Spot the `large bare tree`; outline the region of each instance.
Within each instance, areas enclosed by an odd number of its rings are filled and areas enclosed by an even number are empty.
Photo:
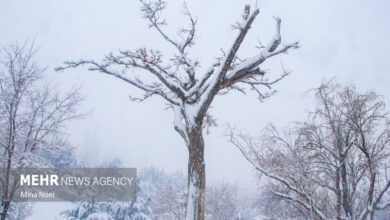
[[[24,205],[12,206],[12,201],[17,185],[17,178],[11,178],[11,169],[27,167],[53,167],[64,155],[69,154],[72,149],[65,140],[62,131],[65,122],[72,119],[82,116],[76,113],[76,107],[81,100],[77,88],[65,94],[61,94],[46,85],[43,79],[44,68],[40,68],[34,61],[34,53],[33,46],[26,43],[21,46],[16,44],[0,50],[0,165],[2,172],[0,177],[1,203],[1,219],[21,219],[27,212],[22,213],[20,209],[28,206]],[[12,213],[19,216],[11,216]],[[56,162],[50,159],[55,158]]]
[[[283,210],[287,210],[289,217],[312,219],[344,219],[357,220],[374,219],[377,211],[390,206],[390,180],[389,176],[390,131],[388,114],[385,110],[384,103],[375,92],[360,93],[350,86],[345,87],[330,81],[315,89],[316,108],[307,121],[302,123],[294,123],[292,127],[283,132],[270,125],[264,131],[259,139],[251,138],[246,135],[232,133],[231,140],[234,145],[238,147],[249,162],[262,174],[270,178],[267,193],[272,195],[269,199],[273,200],[278,199],[284,203]]]
[[[199,62],[189,57],[188,51],[195,42],[196,30],[196,20],[185,6],[185,14],[190,22],[188,28],[184,28],[178,31],[179,41],[168,34],[162,29],[166,23],[161,14],[166,7],[166,2],[162,0],[150,1],[141,0],[143,16],[162,38],[175,49],[176,53],[166,59],[160,51],[151,49],[141,48],[135,51],[121,50],[117,53],[112,53],[106,56],[102,62],[97,62],[90,60],[68,61],[56,70],[78,67],[82,65],[89,65],[89,70],[106,74],[119,79],[145,92],[144,97],[131,98],[135,101],[142,101],[154,95],[159,96],[172,108],[174,115],[174,127],[183,139],[189,152],[188,169],[188,196],[186,214],[186,220],[204,220],[205,173],[204,152],[203,128],[206,122],[212,121],[207,112],[215,97],[219,94],[225,94],[232,90],[238,90],[245,93],[245,89],[253,89],[258,95],[261,100],[273,93],[264,93],[263,88],[272,90],[271,86],[286,76],[286,72],[272,80],[266,80],[265,73],[259,66],[271,57],[287,52],[290,48],[298,48],[298,42],[282,45],[280,31],[281,19],[276,17],[276,31],[275,35],[266,46],[258,47],[257,55],[243,59],[238,58],[237,53],[259,12],[257,7],[251,13],[249,5],[245,6],[244,14],[241,21],[233,26],[239,32],[231,47],[226,50],[221,57],[210,63],[210,67],[204,72],[199,72]],[[140,75],[134,74],[133,70],[138,71]]]

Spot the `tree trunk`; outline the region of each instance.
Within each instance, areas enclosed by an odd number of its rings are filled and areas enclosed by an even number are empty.
[[[10,172],[12,160],[11,160],[15,144],[10,145],[14,147],[11,147],[12,151],[8,151],[8,156],[6,173],[5,180],[5,185],[3,189],[4,196],[2,199],[2,207],[1,220],[5,220],[8,214],[9,209],[11,202],[12,196],[13,198],[13,193],[10,194],[9,192],[10,186]]]
[[[343,159],[341,166],[341,172],[342,190],[342,194],[343,202],[342,200],[344,212],[347,219],[349,219],[349,217],[352,217],[352,210],[350,206],[349,193],[348,187],[347,170],[347,163],[346,159]],[[343,158],[346,156],[342,155]]]
[[[200,125],[199,127],[193,128],[188,134],[189,139],[188,146],[189,153],[188,168],[188,192],[186,212],[186,220],[204,220],[204,214],[205,192],[205,174],[204,151],[204,143],[202,133],[202,129]]]
[[[8,208],[9,210],[10,203],[9,201],[5,201],[4,203],[3,201],[3,209],[1,215],[1,220],[5,220],[8,213]]]
[[[336,168],[336,175],[335,179],[336,191],[337,205],[336,203],[337,216],[336,220],[341,220],[341,205],[342,201],[341,197],[342,197],[340,181],[340,169],[338,168]]]

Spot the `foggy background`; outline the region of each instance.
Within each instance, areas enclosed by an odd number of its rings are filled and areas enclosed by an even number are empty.
[[[133,0],[104,1],[100,0],[66,1],[43,0],[31,1],[24,0],[8,1],[0,0],[0,46],[4,47],[17,42],[33,41],[38,52],[35,57],[38,64],[47,67],[48,82],[57,86],[58,91],[82,84],[82,94],[85,98],[78,110],[85,113],[91,112],[85,119],[74,121],[67,126],[70,140],[76,148],[78,159],[92,166],[118,157],[125,167],[140,168],[154,166],[169,172],[180,171],[187,173],[187,151],[183,141],[173,128],[173,115],[160,98],[154,97],[141,103],[129,102],[129,95],[142,94],[137,89],[117,79],[82,68],[71,69],[58,73],[53,70],[67,60],[90,59],[101,60],[105,54],[118,49],[135,50],[142,47],[157,49],[169,55],[173,48],[163,40],[154,29],[149,29],[140,12],[140,2]],[[355,84],[359,91],[373,90],[382,95],[386,103],[390,103],[390,78],[388,68],[390,53],[390,20],[389,16],[390,2],[384,0],[372,1],[306,1],[258,0],[260,12],[239,52],[242,59],[254,55],[259,41],[266,45],[275,32],[275,16],[282,17],[282,43],[289,43],[299,40],[302,48],[274,58],[263,65],[271,79],[282,74],[281,60],[287,70],[293,73],[275,86],[279,92],[260,104],[255,93],[244,95],[236,92],[217,97],[210,112],[217,118],[218,127],[211,129],[209,135],[205,134],[205,153],[207,182],[230,181],[247,190],[256,190],[256,180],[249,164],[225,137],[227,124],[256,135],[269,121],[281,127],[291,122],[303,119],[312,106],[310,95],[305,95],[308,90],[320,85],[323,79],[335,77],[340,83]],[[191,49],[190,57],[199,59],[202,67],[197,73],[201,75],[221,52],[220,48],[228,50],[237,32],[230,27],[236,21],[240,21],[245,3],[253,1],[187,0],[187,5],[193,16],[198,18],[196,44]],[[182,1],[170,0],[165,15],[168,25],[164,27],[172,37],[178,28],[186,24],[182,11]],[[69,204],[47,203],[37,205],[31,219],[50,219]]]

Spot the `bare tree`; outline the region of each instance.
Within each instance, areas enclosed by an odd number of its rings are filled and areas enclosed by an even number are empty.
[[[211,186],[208,186],[208,190],[206,194],[206,212],[207,214],[206,219],[220,220],[235,219],[239,211],[238,208],[239,199],[238,196],[237,187],[229,184],[225,182]]]
[[[233,184],[223,181],[223,182],[210,185],[207,186],[206,199],[206,203],[205,218],[209,220],[243,220],[256,219],[259,215],[256,203],[255,197],[246,194],[243,190],[238,188],[237,185]]]
[[[281,133],[274,126],[270,125],[264,130],[261,137],[257,140],[242,134],[231,133],[231,141],[242,153],[249,162],[262,174],[272,179],[267,187],[272,196],[284,202],[290,211],[290,215],[308,219],[374,219],[375,211],[389,206],[390,197],[389,193],[390,181],[388,169],[390,146],[390,131],[388,115],[384,108],[384,104],[374,92],[360,94],[352,87],[343,87],[330,81],[315,89],[316,109],[305,123],[295,123],[292,127]]]
[[[1,220],[8,218],[9,210],[16,188],[17,180],[13,180],[10,176],[11,169],[17,168],[28,167],[52,166],[50,159],[45,156],[50,155],[59,159],[63,146],[54,143],[64,137],[61,131],[65,122],[81,116],[75,113],[76,106],[81,100],[77,88],[64,95],[61,95],[48,86],[44,86],[41,81],[45,69],[39,67],[33,60],[34,54],[33,45],[29,47],[26,42],[23,46],[13,45],[1,51],[0,70],[0,145],[2,176],[0,176],[1,191],[2,193]]]
[[[284,72],[280,77],[273,80],[266,80],[265,71],[258,67],[271,57],[287,52],[289,49],[299,47],[297,42],[291,44],[281,45],[281,37],[280,33],[281,19],[276,17],[276,33],[267,46],[258,47],[259,51],[256,56],[241,59],[236,55],[239,49],[259,12],[257,8],[250,12],[250,7],[246,5],[242,23],[238,22],[234,27],[239,33],[231,46],[222,56],[210,64],[210,68],[206,72],[198,73],[199,62],[189,57],[188,51],[195,42],[196,30],[196,20],[185,6],[185,14],[189,20],[189,27],[178,30],[179,41],[166,34],[162,27],[167,24],[162,17],[162,13],[166,6],[166,2],[162,0],[150,1],[141,0],[143,16],[165,41],[175,49],[176,53],[168,59],[163,59],[163,54],[157,50],[141,48],[135,51],[119,50],[117,54],[110,53],[101,63],[90,60],[71,61],[65,62],[65,66],[57,68],[56,70],[78,67],[82,65],[89,65],[89,70],[106,74],[119,79],[145,92],[143,97],[132,98],[133,101],[142,101],[154,95],[161,96],[172,109],[174,114],[174,128],[181,135],[189,151],[188,174],[188,194],[186,216],[186,220],[204,220],[205,171],[203,129],[205,122],[213,122],[207,112],[215,96],[219,94],[225,94],[232,90],[237,90],[245,93],[245,89],[251,89],[256,92],[261,100],[270,96],[273,93],[264,93],[263,88],[273,91],[271,86],[289,74]],[[132,70],[139,71],[139,75],[134,74]]]

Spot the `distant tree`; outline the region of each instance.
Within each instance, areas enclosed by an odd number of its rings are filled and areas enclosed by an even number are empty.
[[[281,132],[272,125],[267,126],[259,139],[232,132],[231,141],[242,153],[247,160],[254,166],[257,171],[271,180],[266,187],[267,198],[266,203],[271,203],[271,212],[280,214],[279,217],[288,216],[300,219],[349,219],[353,220],[376,219],[376,211],[388,208],[390,204],[390,180],[389,176],[390,154],[390,123],[388,114],[385,110],[385,104],[375,92],[360,93],[352,86],[345,87],[331,81],[322,84],[319,88],[315,89],[316,108],[307,121],[300,123],[295,123],[285,131]]]
[[[184,175],[180,173],[168,174],[162,170],[160,170],[152,167],[142,170],[141,177],[140,177],[143,184],[143,190],[147,192],[148,196],[151,200],[151,209],[153,214],[152,219],[155,220],[177,220],[185,218],[185,206],[186,202],[187,190],[186,179]]]
[[[256,211],[255,202],[254,198],[251,198],[242,194],[238,189],[238,187],[227,182],[223,182],[218,184],[208,185],[206,195],[206,206],[205,215],[207,220],[225,220],[229,219],[234,220],[250,220],[254,219],[258,214]]]
[[[80,202],[75,208],[63,211],[62,215],[68,219],[85,220],[105,216],[109,219],[138,220],[179,220],[184,218],[185,213],[185,199],[186,193],[185,176],[178,174],[166,174],[164,171],[153,168],[145,168],[138,174],[137,183],[137,201],[133,202]],[[115,163],[115,166],[121,164]]]
[[[206,195],[206,219],[220,220],[229,219],[233,219],[237,211],[238,198],[237,195],[237,188],[225,182],[220,184],[208,187]]]
[[[34,61],[34,53],[33,48],[26,43],[22,46],[14,45],[6,48],[0,51],[0,165],[3,171],[0,180],[2,198],[1,209],[1,219],[16,219],[15,215],[19,216],[19,219],[23,219],[21,211],[16,207],[27,207],[27,205],[15,205],[11,206],[17,182],[10,179],[10,172],[12,168],[35,167],[48,167],[65,166],[68,159],[64,158],[70,156],[73,152],[66,143],[66,138],[62,131],[65,122],[80,117],[76,112],[76,108],[81,100],[77,88],[63,95],[48,86],[44,85],[42,81],[45,69],[39,67]]]
[[[50,167],[61,168],[74,168],[79,166],[75,153],[75,149],[69,141],[65,138],[59,138],[57,135],[56,137],[52,139],[44,151],[39,152],[39,155],[46,161],[48,161]]]
[[[157,50],[142,48],[135,51],[121,50],[116,54],[110,53],[101,63],[90,60],[71,61],[65,62],[65,66],[56,69],[61,70],[87,65],[90,71],[96,71],[119,79],[145,92],[144,96],[139,98],[132,98],[133,101],[142,101],[154,95],[161,97],[172,108],[174,115],[174,127],[183,139],[189,152],[188,175],[188,192],[186,215],[186,220],[204,220],[205,182],[204,142],[203,137],[203,128],[215,122],[211,116],[207,113],[210,106],[216,96],[226,94],[233,89],[245,93],[246,88],[256,92],[261,100],[270,96],[273,92],[264,92],[264,88],[272,91],[271,86],[286,76],[286,72],[272,80],[268,80],[265,76],[266,72],[259,67],[268,59],[279,54],[286,53],[289,49],[298,47],[298,43],[287,44],[280,47],[281,41],[280,29],[281,19],[276,17],[276,34],[266,46],[259,45],[259,50],[255,56],[243,59],[239,58],[237,53],[259,12],[257,8],[250,12],[250,7],[246,5],[242,21],[233,26],[239,32],[231,47],[219,58],[211,63],[207,71],[202,73],[198,70],[200,65],[198,61],[189,57],[189,48],[194,45],[196,30],[196,21],[185,6],[185,15],[189,18],[190,26],[179,30],[178,34],[181,40],[177,40],[168,35],[162,28],[166,23],[162,17],[162,13],[166,6],[166,2],[162,0],[149,1],[141,0],[142,6],[141,10],[150,24],[166,42],[174,48],[176,52],[172,57],[164,58],[162,53]],[[139,75],[134,74],[134,70],[139,72]]]

